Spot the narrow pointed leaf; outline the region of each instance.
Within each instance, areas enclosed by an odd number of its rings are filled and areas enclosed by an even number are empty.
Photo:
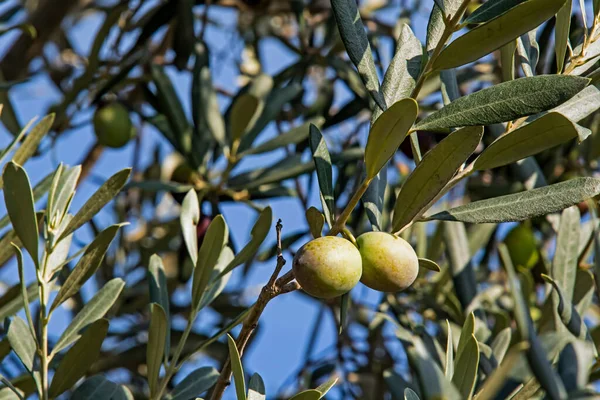
[[[180,222],[183,236],[189,256],[190,256],[193,264],[196,265],[198,258],[198,240],[197,227],[200,217],[200,208],[197,195],[194,189],[190,189],[184,198],[182,205],[180,217]]]
[[[95,273],[100,266],[110,245],[114,239],[118,231],[122,224],[118,224],[109,227],[100,233],[88,247],[76,265],[63,284],[53,302],[50,310],[53,310],[65,301],[74,295],[79,292],[84,283]]]
[[[308,389],[310,390],[307,390],[297,394],[290,398],[290,400],[318,400],[321,398],[321,394],[318,390],[312,389]]]
[[[512,333],[511,328],[507,327],[498,333],[494,339],[492,343],[492,352],[498,363],[502,363],[510,344],[512,337]]]
[[[412,389],[408,388],[406,388],[404,392],[404,400],[420,400],[418,396]]]
[[[105,284],[96,294],[79,312],[61,335],[52,351],[53,356],[68,346],[80,337],[80,331],[91,323],[103,317],[112,306],[117,299],[125,284],[123,280],[119,278],[114,278]]]
[[[19,148],[15,152],[11,161],[20,165],[24,165],[27,160],[35,154],[42,139],[50,130],[54,122],[55,116],[54,114],[49,114],[40,120],[31,130]]]
[[[453,336],[452,329],[448,320],[446,320],[447,332],[447,338],[445,360],[445,366],[444,373],[447,379],[452,380],[454,373],[454,357]]]
[[[165,313],[167,326],[166,334],[165,355],[165,359],[167,359],[170,351],[170,307],[168,287],[162,260],[158,255],[154,254],[150,258],[147,277],[148,278],[150,302],[159,304]]]
[[[111,381],[100,375],[96,375],[87,379],[80,385],[77,388],[72,395],[71,400],[91,400],[100,399],[123,400],[134,400],[133,394],[124,386],[119,385]]]
[[[309,120],[302,124],[293,128],[286,132],[266,142],[249,149],[238,155],[240,156],[253,155],[269,152],[289,145],[301,143],[308,138],[311,124],[317,127],[323,126],[324,118],[318,117]]]
[[[196,398],[211,388],[217,381],[219,377],[218,371],[212,367],[200,367],[187,375],[181,382],[176,385],[171,393],[170,400],[186,400]]]
[[[423,258],[419,258],[419,268],[436,272],[441,272],[440,266],[438,264],[431,260]]]
[[[368,91],[377,104],[381,109],[385,109],[386,105],[380,90],[379,80],[375,66],[370,45],[356,2],[353,0],[331,0],[332,8],[342,40],[345,46],[350,59],[357,68],[363,82]]]
[[[155,395],[158,387],[160,370],[164,359],[166,339],[168,325],[165,312],[160,305],[156,303],[150,304],[150,325],[148,333],[148,341],[146,349],[147,377],[151,395]]]
[[[260,115],[264,106],[264,101],[249,93],[245,93],[235,99],[230,111],[231,119],[230,133],[233,144],[234,143],[240,140],[253,126]]]
[[[517,45],[517,41],[513,40],[505,45],[500,49],[500,53],[502,72],[502,81],[505,82],[510,81],[515,79],[515,54]]]
[[[569,39],[572,8],[572,0],[567,0],[559,10],[556,16],[555,37],[555,51],[557,66],[557,73],[562,73]]]
[[[209,282],[213,270],[216,265],[222,250],[226,244],[229,236],[227,225],[222,215],[218,215],[211,222],[207,230],[200,249],[198,257],[198,261],[194,269],[192,288],[192,301],[193,307],[198,307],[205,290]]]
[[[239,353],[234,339],[228,334],[227,336],[230,361],[236,390],[237,400],[246,400],[246,389],[245,382],[244,373]]]
[[[416,83],[421,71],[421,64],[423,53],[423,48],[421,43],[407,24],[403,24],[398,38],[396,44],[395,54],[384,76],[381,89],[387,105],[391,106],[402,99],[410,96],[415,87]],[[372,123],[380,116],[383,111],[378,108],[373,112]]]
[[[368,218],[372,226],[372,229],[376,231],[383,231],[383,213],[386,189],[387,187],[387,168],[382,168],[380,172],[373,178],[367,190],[361,199]]]
[[[81,166],[77,166],[71,168],[63,167],[53,183],[53,186],[48,199],[48,217],[52,228],[56,229],[62,222],[63,217],[67,214],[69,206],[73,197],[81,172]]]
[[[72,388],[80,378],[84,376],[91,366],[97,359],[100,354],[102,344],[108,331],[109,323],[107,319],[99,319],[88,326],[80,338],[61,360],[53,376],[49,391],[50,398],[54,398]]]
[[[425,207],[432,201],[450,180],[462,165],[477,147],[483,134],[483,127],[467,127],[452,133],[426,154],[408,178],[402,187],[396,201],[392,226],[392,231],[397,232],[413,220],[421,211]]]
[[[375,122],[370,130],[365,152],[365,159],[367,178],[370,179],[374,178],[378,173],[392,157],[406,137],[418,114],[418,105],[414,99],[407,98],[399,101],[389,107]]]
[[[571,207],[566,209],[562,212],[561,217],[558,234],[556,240],[556,248],[551,268],[551,276],[558,282],[566,297],[566,301],[572,302],[573,298],[578,261],[580,230],[580,213],[578,207]]]
[[[338,378],[334,376],[322,384],[318,386],[315,390],[319,391],[321,394],[321,398],[323,398],[335,385],[339,379],[340,378]]]
[[[454,41],[443,50],[433,64],[435,70],[454,68],[475,61],[535,28],[556,14],[563,4],[565,0],[529,0],[518,5],[497,17],[471,30]]]
[[[453,376],[452,381],[457,387],[464,399],[470,399],[472,396],[477,378],[479,363],[479,345],[473,333],[467,341],[461,353],[458,354],[456,359],[455,368],[457,372]]]
[[[36,335],[35,330],[35,325],[31,315],[29,297],[28,290],[25,279],[24,275],[24,271],[23,256],[21,251],[18,247],[13,244],[17,258],[18,269],[19,277],[19,282],[21,290],[21,296],[23,303],[23,307],[25,311],[27,321],[31,334],[31,336],[38,345],[35,339]]]
[[[567,181],[544,187],[527,191],[474,202],[438,213],[424,219],[427,220],[437,220],[458,221],[474,223],[481,223],[521,221],[539,216],[557,212],[600,194],[600,180],[593,178],[576,178]]]
[[[39,268],[39,261],[38,248],[39,234],[32,191],[27,174],[23,168],[13,162],[9,162],[6,166],[3,173],[4,187],[4,197],[8,215],[9,215],[14,230],[33,260],[37,268]]]
[[[10,321],[6,335],[11,348],[19,358],[27,370],[31,373],[33,373],[34,360],[36,353],[36,344],[27,323],[17,316]]]
[[[333,178],[331,158],[325,141],[320,131],[315,125],[311,125],[310,128],[309,140],[318,180],[321,198],[325,219],[330,227],[334,219],[335,205],[333,191]]]
[[[532,77],[522,78],[507,82],[501,83],[460,98],[454,101],[438,111],[431,114],[417,124],[415,128],[421,130],[442,130],[455,127],[481,125],[489,125],[513,120],[546,111],[563,103],[585,88],[590,81],[585,78],[560,75],[544,75]]]
[[[199,309],[202,309],[213,302],[222,292],[227,284],[232,273],[227,273],[219,278],[211,285],[207,289],[204,293],[200,302]],[[212,275],[214,277],[218,276],[223,270],[234,258],[234,254],[230,247],[225,246],[220,255],[216,265],[213,270]]]
[[[546,114],[530,123],[525,125],[502,136],[485,149],[475,162],[474,169],[479,170],[490,169],[509,164],[525,158],[576,138],[580,141],[585,138],[579,137],[579,131],[575,123],[559,113],[553,112]]]
[[[270,207],[266,207],[260,214],[251,231],[251,240],[234,258],[223,270],[218,276],[212,279],[212,284],[220,278],[228,273],[238,266],[250,260],[255,254],[265,239],[271,228],[272,222],[272,210]]]
[[[127,181],[132,170],[128,168],[118,172],[112,176],[95,192],[75,215],[61,234],[61,235],[57,241],[59,241],[86,223],[104,207],[109,202],[119,193]]]
[[[600,108],[600,89],[593,85],[589,85],[575,95],[567,101],[551,110],[552,111],[557,112],[565,116],[574,122],[578,122],[590,115]]]

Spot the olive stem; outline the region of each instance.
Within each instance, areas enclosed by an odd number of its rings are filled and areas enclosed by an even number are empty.
[[[358,245],[354,236],[350,231],[348,228],[344,228],[341,233],[345,238],[351,242],[354,246],[358,248]]]
[[[359,187],[354,194],[348,203],[346,207],[337,219],[331,229],[327,234],[327,236],[335,236],[339,233],[345,228],[345,224],[347,220],[358,203],[368,188],[373,178],[366,178]]]

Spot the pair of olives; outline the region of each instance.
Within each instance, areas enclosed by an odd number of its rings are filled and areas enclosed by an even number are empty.
[[[295,255],[292,266],[296,279],[306,293],[318,298],[333,298],[347,293],[360,281],[371,289],[384,292],[396,292],[408,288],[416,279],[418,272],[418,257],[410,244],[403,239],[385,232],[369,232],[357,237],[356,246],[344,238],[331,236],[320,237],[305,244]]]

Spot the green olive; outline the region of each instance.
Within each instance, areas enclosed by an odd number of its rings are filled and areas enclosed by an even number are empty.
[[[344,294],[351,290],[359,281],[362,273],[361,256],[356,247],[349,241],[340,237],[324,236],[313,240],[305,244],[295,255],[292,266],[296,279],[306,293],[318,298],[333,298]]]
[[[526,268],[533,268],[537,263],[539,259],[539,253],[537,249],[536,239],[532,230],[527,225],[520,224],[509,232],[503,241],[507,247],[509,254],[514,265]]]
[[[395,292],[403,290],[409,287],[416,279],[419,269],[418,257],[410,244],[403,239],[388,233],[382,232],[369,232],[363,234],[357,238],[357,242],[362,260],[363,270],[361,282],[372,289],[384,292]]]
[[[99,144],[113,148],[120,148],[126,145],[135,135],[135,129],[130,118],[128,110],[121,103],[111,103],[97,109],[93,117],[94,130]]]

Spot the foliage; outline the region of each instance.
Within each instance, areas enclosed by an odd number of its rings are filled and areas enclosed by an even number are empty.
[[[18,25],[12,17],[26,7],[18,3],[1,16],[9,29],[22,29],[2,63],[2,123],[14,138],[0,154],[5,215],[0,221],[0,268],[13,269],[20,282],[0,293],[1,398],[160,399],[221,398],[230,382],[229,395],[240,400],[266,400],[266,385],[259,373],[249,374],[244,358],[268,303],[291,292],[308,298],[287,266],[302,244],[325,235],[339,235],[360,248],[354,237],[370,231],[385,231],[402,237],[416,250],[419,272],[414,284],[400,293],[380,293],[361,287],[322,304],[313,332],[332,314],[338,326],[337,346],[326,354],[313,354],[314,338],[309,337],[305,362],[282,387],[276,398],[455,399],[590,399],[598,397],[600,230],[598,219],[600,136],[600,1],[548,0],[443,0],[388,3],[350,0],[276,2],[173,0],[158,2],[90,2],[80,9],[71,2],[53,6],[49,0],[27,10],[28,23]],[[81,123],[80,117],[111,104],[131,116],[124,131],[129,142],[131,121],[139,131],[130,145],[138,161],[110,177],[75,211],[74,194],[104,148],[100,139],[78,166],[57,165],[47,176],[34,180],[27,171],[29,158],[44,155]],[[237,31],[245,48],[237,69],[239,91],[221,89],[215,76],[223,66],[206,30],[222,28],[213,16],[228,7],[237,9]],[[22,126],[8,90],[40,73],[48,75],[62,96],[48,116]],[[103,19],[88,52],[79,55],[68,39],[68,21],[83,17],[85,11]],[[232,288],[230,276],[246,277],[258,260],[272,267],[269,279],[251,303],[244,287]],[[226,208],[233,203],[257,211],[247,242],[232,240],[238,221],[228,220]],[[273,38],[296,57],[271,76],[260,47]],[[280,198],[296,198],[303,224],[292,227],[270,207]],[[62,55],[75,54],[86,63],[44,63],[41,72],[33,70],[32,58],[45,59],[44,49],[55,46]],[[147,166],[140,163],[144,126],[163,137]],[[414,33],[423,9],[431,10],[423,42]],[[504,240],[507,231],[516,226],[529,240]],[[68,316],[64,329],[53,331],[58,312]],[[175,75],[189,78],[187,94],[177,84]],[[384,22],[391,9],[400,14],[394,26]],[[84,244],[77,234],[91,230],[91,240]],[[276,365],[278,355],[257,348]],[[176,213],[163,215],[164,204]]]

